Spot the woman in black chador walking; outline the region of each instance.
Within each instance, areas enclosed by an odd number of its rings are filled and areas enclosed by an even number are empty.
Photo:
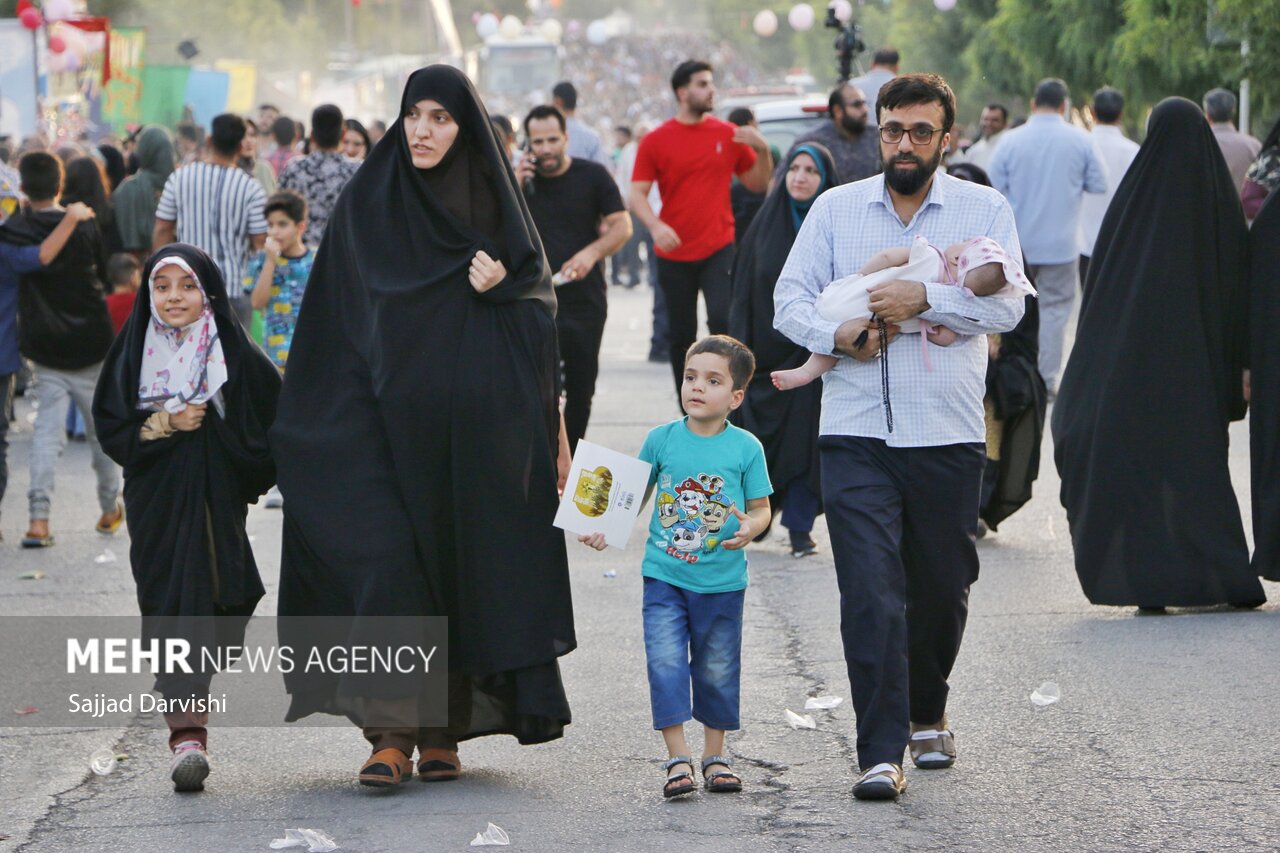
[[[484,735],[509,733],[527,745],[559,738],[570,717],[556,659],[575,647],[564,539],[552,525],[557,505],[557,410],[555,300],[539,239],[483,106],[470,82],[454,68],[436,65],[414,72],[405,87],[399,119],[348,183],[329,222],[301,308],[272,442],[278,462],[285,517],[280,599],[280,616],[346,616],[344,643],[386,646],[377,616],[447,616],[449,637],[448,726],[421,727],[426,696],[421,676],[375,679],[297,670],[285,678],[292,700],[289,721],[317,712],[344,714],[362,727],[374,753],[359,774],[364,785],[394,785],[413,775],[413,751],[423,780],[453,779],[461,772],[458,741]],[[282,643],[293,628],[282,619]]]
[[[1241,518],[1228,467],[1228,426],[1244,416],[1243,372],[1248,346],[1248,236],[1239,198],[1217,143],[1199,108],[1184,98],[1168,98],[1153,110],[1143,146],[1120,184],[1105,217],[1088,275],[1076,338],[1052,415],[1054,450],[1081,585],[1090,602],[1145,608],[1223,604],[1255,607],[1266,599],[1251,568]]]

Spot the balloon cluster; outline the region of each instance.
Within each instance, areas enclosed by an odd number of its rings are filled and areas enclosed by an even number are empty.
[[[792,29],[801,32],[808,31],[814,26],[816,19],[816,14],[812,6],[807,3],[798,3],[787,12],[787,20]],[[777,15],[773,10],[765,9],[757,13],[753,21],[753,29],[756,35],[762,38],[769,38],[777,33],[779,25],[779,20]],[[852,16],[852,7],[847,0],[837,0],[837,15],[844,6],[848,6],[848,15]]]
[[[525,33],[525,25],[516,15],[507,15],[501,18],[491,12],[481,13],[476,12],[472,17],[476,33],[482,40],[487,40],[495,36],[500,36],[504,39],[515,40]],[[576,36],[582,33],[583,27],[579,20],[568,20],[567,27],[551,17],[543,21],[537,28],[540,35],[549,41],[559,42],[564,34]],[[609,26],[604,20],[594,20],[585,27],[585,35],[588,42],[597,46],[605,44],[611,37]],[[535,11],[540,7],[540,0],[529,0],[531,9]],[[560,4],[555,0],[551,0],[550,5],[556,9]]]

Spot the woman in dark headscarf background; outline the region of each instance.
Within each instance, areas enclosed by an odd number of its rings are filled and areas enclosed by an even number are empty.
[[[110,144],[97,145],[96,151],[102,159],[109,183],[108,194],[114,194],[126,177],[127,173],[127,168],[125,159],[119,148]]]
[[[1253,223],[1250,233],[1251,274],[1250,279],[1251,314],[1250,379],[1250,430],[1253,532],[1255,547],[1252,562],[1255,573],[1269,580],[1280,581],[1280,339],[1275,332],[1280,326],[1280,191],[1272,190]]]
[[[1136,605],[1143,609],[1220,604],[1255,606],[1266,600],[1259,581],[1251,571],[1241,518],[1228,467],[1228,426],[1244,416],[1242,377],[1248,338],[1247,233],[1238,195],[1218,146],[1198,106],[1184,98],[1162,100],[1150,117],[1147,137],[1107,210],[1089,272],[1075,341],[1051,418],[1063,505],[1067,510],[1079,578],[1086,596],[1095,604]]]
[[[781,524],[789,530],[793,557],[803,557],[817,552],[810,532],[821,507],[817,443],[822,384],[816,382],[791,391],[778,391],[770,377],[771,372],[799,367],[811,354],[773,329],[774,307],[773,290],[806,214],[820,193],[840,183],[832,155],[822,144],[807,143],[794,149],[785,165],[782,179],[767,196],[740,245],[733,276],[729,334],[745,343],[755,354],[757,370],[748,386],[743,403],[732,417],[736,424],[755,434],[764,446],[771,482],[775,484],[774,509],[782,508]]]
[[[1047,391],[1037,366],[1038,350],[1038,300],[1032,296],[1026,296],[1024,317],[1012,331],[990,337],[985,400],[988,440],[979,515],[978,536],[982,537],[987,529],[993,530],[1032,498],[1032,484],[1037,480],[1047,403]],[[985,170],[971,163],[960,163],[947,167],[951,176],[988,186],[992,184]]]
[[[64,206],[76,202],[83,202],[93,209],[95,214],[94,220],[102,239],[104,250],[108,256],[122,250],[122,242],[109,192],[109,180],[102,165],[91,156],[82,156],[74,159],[66,165],[60,203]],[[98,275],[105,276],[105,270],[101,270]]]
[[[133,153],[139,161],[138,171],[124,181],[114,195],[114,209],[123,249],[143,259],[150,254],[155,224],[155,215],[160,195],[168,178],[175,169],[175,151],[172,140],[167,130],[158,126],[150,126],[139,132]]]
[[[555,301],[539,239],[483,106],[470,82],[458,70],[439,64],[414,72],[405,86],[399,119],[343,190],[312,271],[290,353],[290,362],[273,439],[285,512],[280,615],[357,616],[343,642],[379,645],[376,616],[447,616],[449,643],[448,726],[433,725],[420,711],[430,702],[420,676],[368,683],[349,675],[296,672],[286,677],[292,721],[316,712],[344,714],[361,726],[374,751],[359,777],[367,785],[395,785],[413,774],[409,758],[417,747],[423,780],[456,778],[461,770],[457,742],[482,735],[508,733],[527,745],[559,738],[570,716],[556,661],[575,647],[564,537],[552,525],[558,502]]]

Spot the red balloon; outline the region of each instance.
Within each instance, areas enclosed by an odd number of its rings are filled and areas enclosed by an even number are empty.
[[[28,0],[19,0],[19,1],[16,7],[16,14],[20,16],[25,10],[33,8],[33,4]]]
[[[34,8],[27,8],[21,12],[18,16],[23,26],[31,31],[39,28],[43,22],[42,16],[38,10]]]
[[[63,38],[55,35],[49,38],[48,43],[48,48],[52,53],[59,54],[66,50],[66,44]]]

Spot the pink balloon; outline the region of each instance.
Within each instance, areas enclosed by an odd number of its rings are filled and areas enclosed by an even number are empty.
[[[29,30],[34,30],[39,28],[43,22],[42,16],[38,10],[34,8],[26,8],[19,14],[19,18],[23,26]]]
[[[48,43],[48,48],[52,53],[59,54],[66,50],[66,42],[59,36],[50,36]]]

